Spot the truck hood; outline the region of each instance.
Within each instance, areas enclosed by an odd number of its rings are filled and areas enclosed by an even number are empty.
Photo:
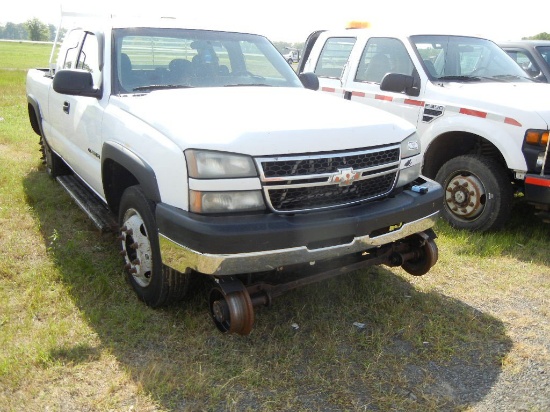
[[[450,82],[442,85],[432,84],[430,95],[434,97],[434,103],[450,105],[487,112],[513,119],[524,126],[546,128],[550,123],[550,84],[536,83],[505,83],[501,82],[479,83],[460,83]],[[534,115],[540,118],[540,123],[536,125],[532,124]],[[427,99],[426,103],[433,103]]]
[[[254,156],[329,151],[361,148],[400,142],[416,130],[414,126],[398,117],[377,109],[301,88],[253,87],[228,87],[224,88],[205,88],[162,90],[139,96],[133,95],[113,97],[111,103],[147,124],[178,145],[181,149],[194,148],[237,152]]]

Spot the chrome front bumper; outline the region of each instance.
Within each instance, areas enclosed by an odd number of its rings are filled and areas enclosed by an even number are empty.
[[[314,264],[315,261],[328,260],[363,251],[396,241],[410,235],[430,229],[434,226],[439,215],[439,210],[429,216],[404,224],[400,227],[375,237],[371,237],[368,235],[354,238],[350,243],[317,249],[309,249],[305,246],[283,249],[247,253],[225,254],[206,254],[195,251],[181,245],[161,234],[159,236],[162,260],[164,264],[183,273],[193,270],[203,274],[221,276],[268,271],[288,265],[306,263]]]

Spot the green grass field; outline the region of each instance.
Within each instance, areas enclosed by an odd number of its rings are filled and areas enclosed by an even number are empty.
[[[398,269],[380,267],[346,275],[290,292],[275,301],[272,307],[258,309],[254,331],[247,337],[220,334],[208,317],[205,291],[199,288],[189,302],[155,311],[139,302],[124,278],[114,238],[99,233],[57,183],[47,177],[40,159],[38,139],[28,123],[25,90],[26,68],[48,66],[50,46],[0,42],[0,351],[0,411],[371,411],[472,411],[475,405],[464,404],[458,394],[471,391],[478,402],[488,395],[488,389],[478,388],[466,379],[459,384],[444,379],[441,371],[465,364],[472,373],[482,373],[490,387],[503,374],[519,373],[526,361],[550,362],[544,344],[550,336],[550,327],[536,316],[548,319],[550,288],[549,226],[542,225],[525,205],[517,204],[512,221],[500,233],[476,234],[454,231],[441,221],[437,227],[440,262],[426,275],[417,279]],[[533,323],[545,340],[526,340],[522,328]],[[523,309],[521,302],[532,302],[540,309],[537,314]]]

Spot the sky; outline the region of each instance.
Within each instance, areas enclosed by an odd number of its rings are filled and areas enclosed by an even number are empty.
[[[10,22],[21,23],[36,17],[44,23],[58,25],[62,10],[74,12],[102,12],[119,15],[170,16],[204,23],[206,29],[211,24],[217,26],[222,25],[232,30],[251,32],[264,35],[272,41],[303,42],[311,32],[321,29],[333,29],[344,28],[349,21],[368,21],[373,29],[432,32],[477,35],[497,41],[515,40],[545,32],[550,33],[550,0],[533,0],[523,6],[515,3],[514,7],[507,6],[505,0],[338,0],[334,1],[316,0],[197,0],[193,2],[168,0],[139,1],[135,0],[16,0],[0,10],[0,25]]]

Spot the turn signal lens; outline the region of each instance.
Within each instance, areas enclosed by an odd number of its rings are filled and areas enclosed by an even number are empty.
[[[531,132],[527,132],[526,138],[526,142],[530,144],[538,144],[539,140],[539,133],[537,132],[529,131]]]
[[[529,131],[526,133],[526,137],[525,139],[528,144],[545,146],[548,144],[549,132],[547,131],[537,131],[531,130],[533,131]]]

